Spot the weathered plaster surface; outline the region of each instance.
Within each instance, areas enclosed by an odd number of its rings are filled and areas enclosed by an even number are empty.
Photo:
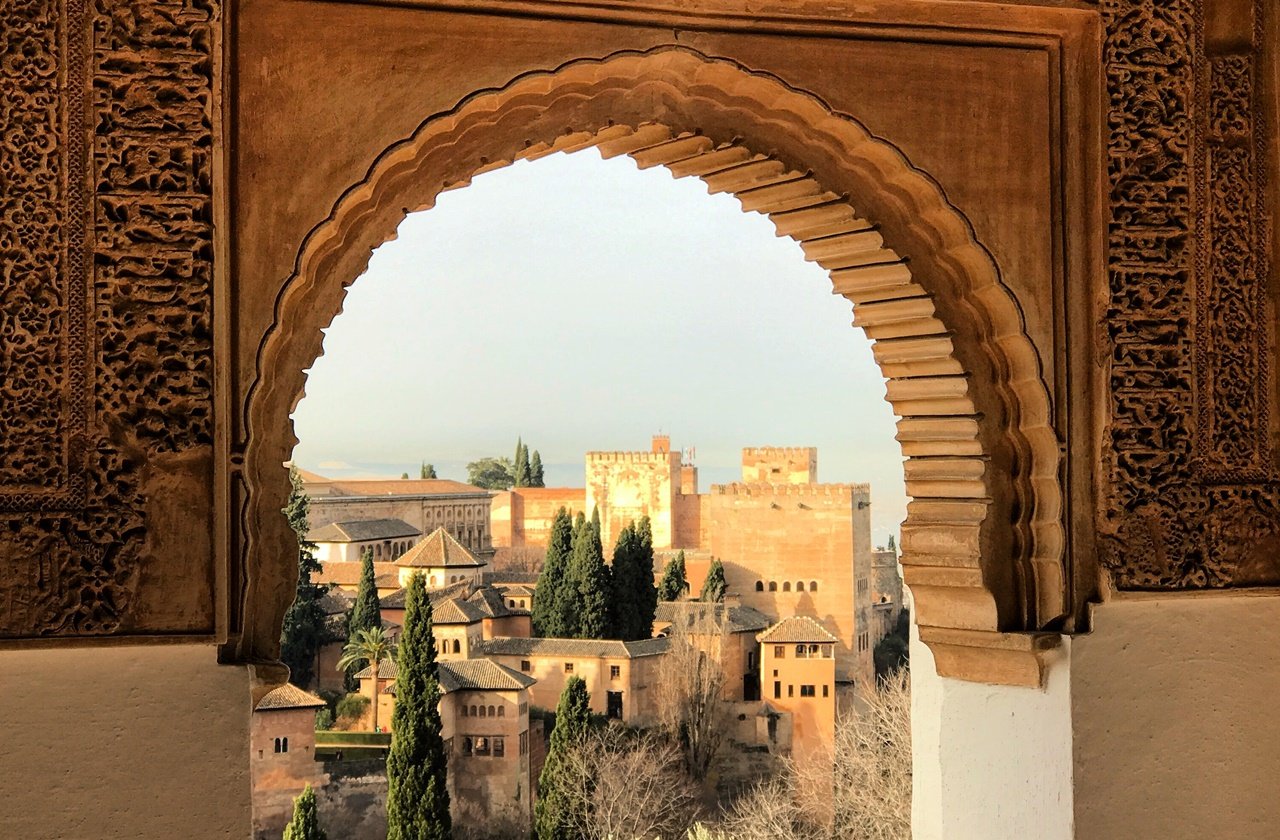
[[[1063,840],[1112,836],[1073,832],[1073,793],[1070,640],[1050,655],[1045,689],[988,685],[937,676],[933,656],[912,625],[913,840],[993,840],[997,838],[1035,838],[1039,840]]]
[[[195,645],[11,651],[0,651],[0,708],[6,709],[8,722],[0,752],[0,836],[28,840],[174,840],[178,838],[246,838],[250,825],[250,785],[248,760],[250,705],[249,678],[246,667],[216,667],[214,647]]]
[[[1081,838],[1162,837],[1226,838],[1247,840],[1276,837],[1280,823],[1280,800],[1275,783],[1280,776],[1280,727],[1276,720],[1274,700],[1280,677],[1280,596],[1214,595],[1197,597],[1169,596],[1114,601],[1095,608],[1094,632],[1072,640],[1071,701],[1073,709],[1077,836]]]

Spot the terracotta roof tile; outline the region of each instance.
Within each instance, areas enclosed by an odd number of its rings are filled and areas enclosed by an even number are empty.
[[[449,479],[324,479],[317,481],[304,480],[304,489],[311,496],[447,496],[464,495],[487,496],[492,495],[489,490]]]
[[[535,684],[536,680],[507,667],[485,659],[469,659],[438,662],[439,682],[444,692],[464,690],[503,690],[512,691],[525,689]]]
[[[675,624],[677,617],[681,617],[687,628],[713,621],[723,626],[726,632],[735,633],[760,631],[770,627],[771,621],[767,615],[751,607],[741,606],[728,606],[718,603],[688,602],[658,602],[654,621]]]
[[[824,628],[814,619],[808,616],[791,616],[780,621],[764,632],[758,635],[757,639],[762,642],[781,643],[804,642],[835,643],[840,640]]]
[[[483,642],[483,653],[490,655],[533,655],[556,656],[636,658],[661,654],[669,650],[670,640],[666,638],[659,638],[628,642],[610,640],[497,637]]]
[[[390,659],[384,660],[379,664],[378,675],[378,679],[395,679],[398,673],[397,665],[394,658]],[[373,669],[370,664],[360,671],[354,676],[358,679],[367,679],[372,677],[373,673]]]
[[[315,708],[323,707],[327,705],[323,699],[290,683],[286,684],[270,692],[261,699],[255,707],[255,711],[266,711],[292,709]]]
[[[480,567],[485,565],[443,528],[438,528],[395,561],[397,567],[423,568],[443,568]]]
[[[432,618],[433,624],[445,625],[466,624],[471,624],[481,621],[485,616],[484,612],[478,607],[468,601],[457,598],[450,598],[437,603],[433,603],[433,613]]]
[[[362,563],[343,561],[327,561],[321,563],[321,572],[313,576],[314,583],[354,587],[359,585]],[[380,588],[387,588],[398,585],[398,571],[394,564],[374,562],[375,582]]]
[[[313,543],[345,543],[407,538],[421,536],[420,530],[399,519],[370,519],[336,522],[311,530],[307,536],[307,540]]]

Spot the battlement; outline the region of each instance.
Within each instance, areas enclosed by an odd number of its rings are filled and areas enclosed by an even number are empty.
[[[780,456],[789,457],[807,457],[812,454],[816,456],[817,447],[786,447],[764,446],[762,447],[743,447],[742,452],[743,456],[774,457]]]
[[[678,461],[678,453],[664,452],[630,451],[596,451],[586,453],[586,461],[588,465],[595,463],[628,463],[652,465],[667,465],[671,463],[674,457]]]
[[[841,498],[870,493],[870,483],[844,484],[776,484],[757,482],[736,482],[730,484],[710,486],[710,494],[723,496],[786,497],[837,497]]]

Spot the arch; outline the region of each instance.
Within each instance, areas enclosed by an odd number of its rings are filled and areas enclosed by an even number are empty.
[[[782,585],[782,592],[791,592],[791,581],[784,581]]]
[[[461,653],[461,645],[459,640],[455,639],[452,646],[452,651],[455,655]]]
[[[760,592],[764,592],[764,585],[763,581],[757,580],[755,583],[755,591]]]
[[[778,590],[777,581],[769,581],[769,592],[775,592]]]
[[[796,581],[795,586],[795,591],[801,592],[805,591],[805,585],[803,581]]]
[[[816,592],[818,589],[818,583],[815,579],[815,581],[810,581],[809,588],[809,592]]]
[[[762,212],[830,273],[834,291],[854,303],[855,322],[870,336],[899,425],[910,503],[903,529],[902,559],[923,629],[944,673],[968,658],[965,648],[985,647],[1012,655],[1038,675],[1041,640],[1007,633],[1044,628],[1066,611],[1059,450],[1037,352],[1025,333],[1021,311],[966,219],[928,175],[913,167],[896,147],[871,135],[858,121],[772,76],[680,46],[628,51],[518,76],[503,87],[476,92],[449,111],[428,117],[412,135],[381,152],[363,181],[350,187],[303,243],[292,274],[277,298],[274,321],[261,343],[245,413],[249,442],[245,455],[246,500],[241,515],[247,585],[241,657],[276,656],[280,620],[292,596],[291,535],[278,513],[287,497],[290,436],[278,434],[303,389],[305,371],[320,354],[323,329],[339,310],[344,291],[408,212],[433,206],[439,192],[466,185],[473,176],[520,159],[595,146],[606,156],[628,154],[642,167],[664,165],[677,177],[699,176],[712,192],[732,191],[746,210]],[[251,567],[255,558],[280,565],[264,575]]]

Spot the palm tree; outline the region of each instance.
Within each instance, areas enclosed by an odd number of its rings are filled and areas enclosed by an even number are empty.
[[[361,629],[349,643],[344,646],[343,654],[337,664],[337,671],[344,671],[355,666],[368,665],[373,667],[373,695],[372,699],[374,732],[378,731],[379,683],[378,673],[382,662],[392,661],[395,654],[395,645],[385,635],[381,627]]]

